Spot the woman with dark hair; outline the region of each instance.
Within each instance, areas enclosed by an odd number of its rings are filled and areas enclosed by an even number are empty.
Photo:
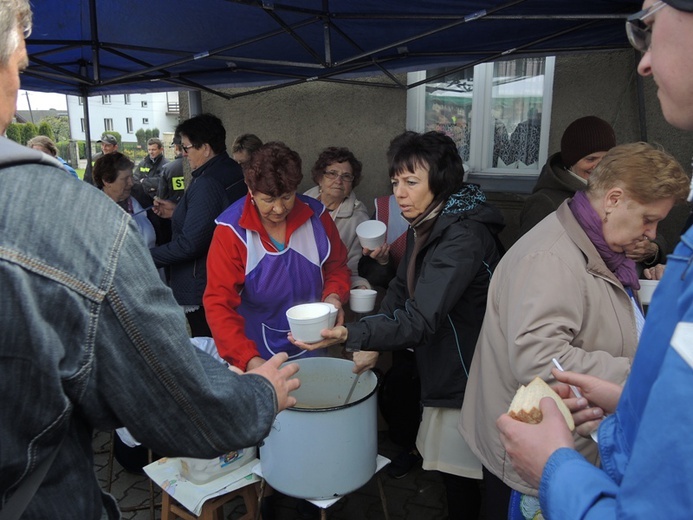
[[[152,249],[151,253],[157,267],[169,267],[169,283],[176,299],[184,309],[193,336],[211,336],[203,304],[203,296],[207,280],[206,264],[207,255],[215,228],[215,218],[233,202],[243,197],[247,190],[240,167],[226,152],[226,132],[220,119],[210,114],[203,114],[187,120],[177,126],[175,133],[180,136],[181,146],[192,170],[192,180],[178,204],[170,200],[156,198],[153,209],[159,216],[172,219],[172,238],[170,242]]]
[[[375,365],[380,351],[414,348],[420,378],[423,415],[416,442],[418,450],[423,458],[423,469],[442,471],[446,491],[450,518],[477,518],[480,506],[479,481],[482,467],[457,431],[459,408],[463,401],[468,372],[483,317],[491,274],[500,257],[496,234],[503,228],[503,219],[499,211],[487,204],[484,193],[476,186],[463,182],[463,164],[452,139],[439,132],[428,133],[410,136],[393,154],[389,172],[395,196],[403,217],[409,222],[407,249],[396,276],[389,286],[377,314],[323,332],[325,340],[311,345],[296,342],[300,347],[312,350],[326,347],[336,343],[345,343],[348,350],[354,351],[355,372],[359,372]]]
[[[349,273],[346,263],[346,252],[334,223],[322,204],[309,197],[295,194],[302,177],[300,156],[282,143],[270,142],[259,148],[244,166],[245,179],[249,192],[245,198],[236,202],[219,216],[208,258],[208,282],[204,297],[208,320],[220,355],[229,363],[244,370],[256,368],[277,352],[288,352],[290,359],[309,354],[290,343],[287,338],[289,328],[285,312],[295,304],[322,301],[331,303],[339,309],[338,323],[343,321],[342,304],[347,301],[349,293]]]
[[[315,198],[324,204],[335,223],[341,239],[348,251],[348,258],[347,263],[351,273],[351,288],[371,288],[369,282],[364,278],[358,275],[358,265],[363,252],[356,233],[356,226],[370,218],[363,203],[355,198],[353,190],[360,182],[362,169],[362,165],[348,148],[329,147],[321,152],[312,169],[311,175],[316,186],[305,192],[305,195]]]
[[[101,190],[133,217],[147,246],[151,248],[157,244],[157,237],[155,225],[157,217],[150,209],[144,210],[149,206],[139,201],[133,195],[133,174],[134,162],[119,151],[101,156],[95,163],[93,170],[93,180],[96,187]]]

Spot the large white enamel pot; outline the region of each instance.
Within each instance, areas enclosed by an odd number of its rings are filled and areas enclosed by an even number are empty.
[[[352,372],[353,362],[342,359],[321,357],[298,360],[301,386],[293,395],[297,398],[297,405],[278,414],[270,432],[260,447],[260,456],[263,476],[273,488],[289,496],[307,499],[329,499],[347,494],[365,485],[375,473],[377,453],[377,377],[371,370],[361,374],[348,404],[344,404],[356,375]]]

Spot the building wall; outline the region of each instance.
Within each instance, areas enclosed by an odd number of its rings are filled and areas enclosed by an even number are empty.
[[[358,198],[372,210],[374,196],[391,193],[386,166],[385,152],[391,139],[405,129],[406,103],[406,91],[373,87],[316,82],[229,100],[209,94],[202,93],[203,110],[220,116],[227,131],[227,144],[230,148],[236,136],[245,133],[254,133],[265,142],[273,140],[283,141],[302,157],[304,178],[299,189],[302,193],[314,185],[309,173],[320,152],[328,146],[348,147],[363,164],[361,184],[355,189]],[[231,95],[239,90],[227,90]],[[187,103],[181,102],[182,112]]]
[[[102,96],[94,96],[89,98],[89,105],[90,129],[92,141],[97,141],[105,131],[105,119],[109,118],[113,120],[113,130],[120,133],[123,142],[137,143],[135,132],[141,128],[146,130],[158,128],[162,136],[164,132],[173,132],[178,122],[178,113],[168,112],[167,100],[177,101],[177,93],[164,93],[130,94],[130,104],[125,104],[125,96],[121,94],[111,94],[111,104],[104,104]],[[82,129],[81,121],[84,117],[84,107],[79,102],[80,98],[73,96],[67,96],[67,105],[70,122],[71,137],[75,140],[85,140],[85,133]],[[132,132],[127,132],[126,118],[132,118]],[[148,119],[148,123],[144,123],[142,119]],[[144,101],[148,106],[141,106]]]
[[[391,138],[405,129],[406,93],[401,90],[316,82],[229,100],[206,93],[201,94],[203,110],[221,116],[227,131],[228,147],[240,133],[256,133],[263,141],[281,140],[300,153],[304,163],[304,181],[299,189],[304,190],[312,185],[309,176],[310,169],[321,149],[333,145],[349,147],[364,164],[364,176],[356,191],[357,195],[371,210],[374,196],[389,193],[389,180],[386,173],[385,151]],[[561,135],[568,124],[577,118],[592,114],[609,121],[615,128],[618,143],[640,140],[637,88],[636,55],[633,51],[557,56],[554,83],[549,152],[559,151]],[[693,146],[693,137],[671,127],[662,118],[653,81],[648,78],[643,81],[647,140],[660,143],[680,161],[689,175]],[[525,195],[495,191],[488,196],[505,213],[507,226],[501,238],[508,247],[516,240],[519,214]],[[661,228],[673,248],[688,211],[682,207],[674,209]],[[186,101],[182,95],[181,114],[185,114]],[[231,95],[241,91],[227,90]]]

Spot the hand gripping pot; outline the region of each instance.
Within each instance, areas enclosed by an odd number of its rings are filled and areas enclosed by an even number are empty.
[[[297,405],[278,414],[269,434],[259,448],[263,476],[272,487],[289,496],[307,499],[330,499],[347,494],[365,485],[375,473],[377,453],[377,377],[370,369],[360,376],[348,405],[344,403],[356,375],[352,372],[353,362],[334,358],[307,358],[294,361],[300,365],[298,376],[302,386],[292,394],[297,398]]]

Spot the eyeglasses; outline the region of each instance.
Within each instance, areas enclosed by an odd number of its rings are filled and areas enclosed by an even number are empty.
[[[339,178],[346,183],[351,183],[354,179],[354,175],[351,173],[341,173],[337,171],[332,170],[328,170],[323,173],[328,179],[335,180]]]
[[[188,150],[192,148],[195,148],[195,145],[191,144],[186,146],[186,145],[181,144],[181,148],[183,149],[185,153],[188,153]]]
[[[626,34],[631,45],[637,50],[644,53],[648,51],[651,45],[652,30],[652,26],[644,23],[644,20],[658,11],[667,5],[664,1],[658,1],[646,9],[640,11],[628,17],[626,21]]]

